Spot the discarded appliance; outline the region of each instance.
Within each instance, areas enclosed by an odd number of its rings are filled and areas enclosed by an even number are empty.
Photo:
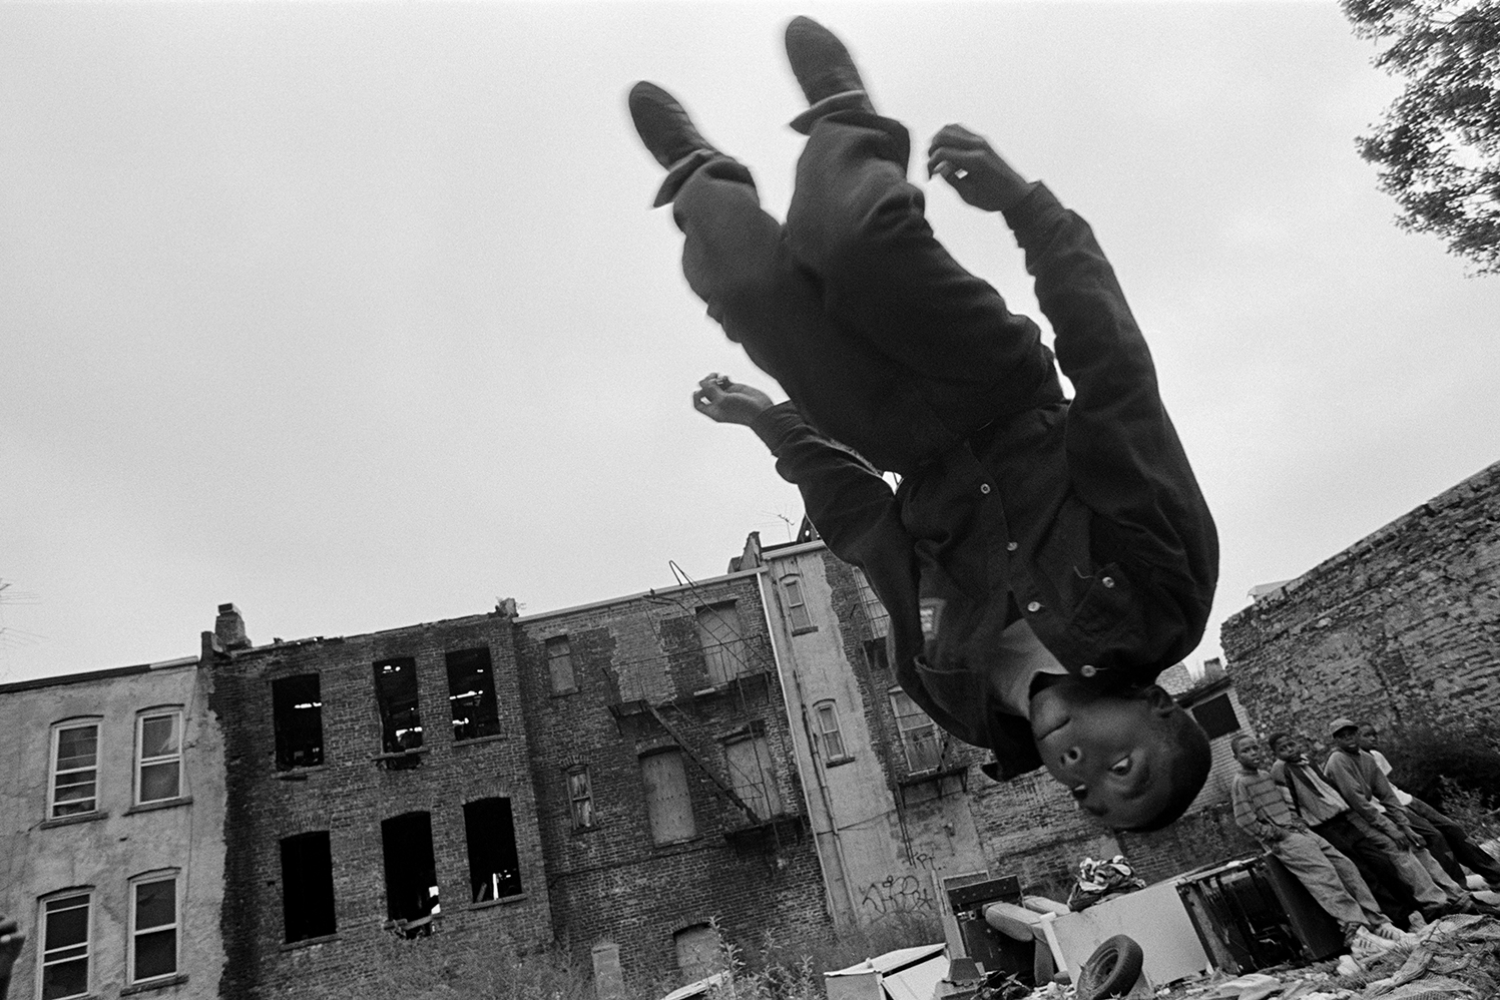
[[[845,969],[824,973],[827,1000],[932,1000],[939,984],[950,969],[941,943],[891,951]],[[675,997],[664,1000],[686,1000]]]

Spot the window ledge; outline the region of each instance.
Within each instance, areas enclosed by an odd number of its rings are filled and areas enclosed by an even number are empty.
[[[169,976],[126,986],[120,990],[120,997],[181,985],[188,982],[188,974],[180,973]]]
[[[798,628],[794,628],[790,633],[795,636],[819,631],[818,625],[809,625]]]
[[[503,733],[453,741],[453,746],[457,747],[461,747],[487,743],[504,741],[509,738]]]
[[[850,755],[846,755],[840,757],[829,759],[825,761],[825,768],[832,768],[851,763],[856,759]]]
[[[44,820],[39,824],[39,828],[46,829],[83,823],[106,819],[110,815],[108,811],[100,810],[94,810],[89,812],[73,814]]]
[[[552,698],[561,698],[577,694],[580,690],[577,686],[569,689],[558,691],[554,691],[550,694]]]
[[[124,815],[130,815],[140,813],[191,805],[193,801],[192,796],[181,796],[176,798],[134,805],[125,811]]]
[[[586,826],[575,826],[570,829],[570,834],[576,837],[586,835],[592,833],[598,829],[599,825],[596,823]]]
[[[297,940],[293,942],[286,942],[280,945],[280,950],[284,952],[320,945],[337,941],[340,936],[336,933]]]
[[[305,781],[309,774],[327,770],[327,764],[320,764],[292,768],[275,772],[274,776],[277,780],[288,781]]]
[[[704,834],[696,834],[690,837],[677,839],[665,842],[652,844],[654,851],[661,852],[674,848],[693,843],[704,839]]]
[[[405,758],[417,756],[430,752],[431,747],[423,746],[413,748],[393,753],[382,753],[374,756],[370,759],[375,762],[390,760],[399,760]]]
[[[469,905],[468,910],[480,910],[524,902],[529,898],[525,892],[492,900],[487,900]]]

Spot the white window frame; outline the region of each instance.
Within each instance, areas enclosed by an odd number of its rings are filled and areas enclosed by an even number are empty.
[[[931,773],[941,766],[943,749],[936,725],[905,691],[898,686],[887,692],[896,723],[909,773],[914,774]],[[932,742],[932,760],[928,762],[919,759],[918,746],[921,741],[914,735],[927,731]],[[906,724],[902,724],[908,720],[916,720]],[[910,711],[902,711],[909,706]]]
[[[826,764],[839,763],[852,759],[843,736],[836,703],[834,699],[824,699],[814,704],[813,710],[821,747]],[[837,754],[830,747],[830,737],[836,741]],[[831,727],[826,723],[831,722]]]
[[[805,592],[800,577],[795,574],[788,574],[780,580],[786,606],[789,625],[794,633],[813,630],[814,626],[807,604]]]
[[[128,918],[129,934],[127,949],[127,980],[131,985],[158,982],[177,976],[181,973],[182,919],[181,879],[177,871],[167,870],[138,876],[130,881],[127,905],[129,912]],[[139,978],[136,973],[137,951],[137,938],[143,934],[155,934],[169,929],[173,932],[174,950],[173,967],[171,971],[146,978]],[[173,922],[168,925],[159,925],[144,929],[137,927],[137,893],[142,886],[155,884],[171,880],[173,893]]]
[[[42,997],[48,968],[67,962],[74,962],[81,959],[85,962],[84,992],[63,995],[54,1000],[70,1000],[75,997],[84,997],[92,994],[93,954],[93,928],[92,924],[94,913],[92,888],[82,888],[55,894],[40,901],[38,917],[39,934],[36,981],[36,997]],[[47,945],[49,905],[82,897],[85,901],[86,916],[85,923],[86,935],[82,945],[70,945],[63,949],[52,949],[72,951],[82,947],[82,954],[70,954],[63,958],[54,956],[49,959]]]
[[[54,724],[52,731],[49,769],[47,819],[64,819],[74,816],[91,814],[99,811],[99,748],[102,731],[102,720],[96,717],[67,720]],[[58,770],[61,732],[92,727],[95,733],[95,752],[92,766],[87,768],[71,768],[65,771]],[[56,797],[59,776],[76,774],[92,770],[94,778],[94,793],[91,806],[88,810],[58,814],[56,810],[60,804]],[[76,805],[79,799],[61,804],[68,806]]]
[[[134,803],[138,806],[174,801],[185,797],[185,770],[183,766],[184,714],[180,707],[163,706],[138,712],[136,723],[134,765]],[[176,751],[147,758],[143,755],[145,723],[149,720],[159,719],[164,717],[173,717],[176,740]],[[149,766],[156,766],[174,762],[177,766],[177,795],[148,800],[142,799],[144,769]]]

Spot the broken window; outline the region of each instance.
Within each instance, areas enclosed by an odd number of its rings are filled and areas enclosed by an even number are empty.
[[[736,607],[733,602],[699,609],[696,614],[700,642],[704,653],[710,684],[715,687],[723,686],[730,680],[746,672],[745,653],[741,621]]]
[[[150,877],[132,884],[130,920],[129,981],[134,984],[174,975],[178,969],[178,881],[175,875]]]
[[[864,641],[863,648],[867,663],[872,671],[881,671],[889,669],[889,662],[887,642],[885,638],[878,638]]]
[[[278,679],[272,682],[273,721],[275,734],[277,771],[323,764],[323,738],[321,720],[320,678],[316,673]]]
[[[454,740],[465,740],[500,734],[500,729],[490,650],[486,647],[449,653],[445,656],[446,662]]]
[[[48,818],[56,818],[97,811],[97,753],[99,724],[91,721],[59,725],[54,730],[53,772]]]
[[[814,716],[825,762],[832,763],[849,759],[841,732],[835,703],[832,699],[818,702],[814,707]]]
[[[697,924],[674,932],[674,944],[679,968],[686,983],[694,983],[706,978],[722,967],[722,951],[717,932],[708,924]]]
[[[939,766],[941,759],[941,749],[935,724],[902,689],[891,689],[889,695],[910,772],[915,773],[934,770]]]
[[[796,576],[786,576],[781,580],[789,622],[794,632],[812,628],[812,621],[806,603],[800,579]]]
[[[764,723],[757,722],[744,732],[726,741],[725,749],[731,785],[735,793],[752,810],[755,819],[763,821],[783,813],[783,803],[776,783],[768,741],[764,734]]]
[[[1191,708],[1191,712],[1210,739],[1216,738],[1239,730],[1241,726],[1227,692]]]
[[[137,737],[136,804],[144,804],[175,799],[182,795],[182,765],[181,752],[182,714],[180,710],[144,712],[138,719]]]
[[[560,636],[546,639],[545,647],[553,694],[564,694],[576,691],[577,687],[571,651],[570,642],[567,636]]]
[[[91,892],[82,892],[46,900],[43,904],[42,925],[40,993],[42,1000],[64,1000],[89,994],[91,943]]]
[[[579,765],[569,769],[566,776],[573,830],[589,829],[594,826],[591,781],[587,765]]]
[[[510,800],[506,798],[487,798],[464,804],[464,813],[471,883],[472,901],[476,903],[519,895],[522,891],[517,847]]]
[[[336,922],[329,832],[315,831],[286,838],[280,841],[280,851],[285,939],[288,943],[335,934]]]
[[[654,843],[665,844],[688,839],[696,835],[696,826],[681,753],[676,750],[666,750],[640,758],[649,822]]]
[[[384,752],[399,753],[422,746],[423,732],[420,715],[415,660],[409,657],[383,660],[374,664],[375,689],[382,723]]]
[[[440,912],[431,829],[430,814],[426,812],[410,812],[384,820],[381,825],[383,845],[388,914],[391,919],[401,921],[408,938],[431,933],[431,915]]]

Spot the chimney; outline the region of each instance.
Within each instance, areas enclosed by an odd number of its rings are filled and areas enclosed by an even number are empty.
[[[252,644],[246,633],[244,619],[233,603],[218,605],[218,614],[215,621],[214,633],[220,645],[226,650],[249,648]]]

